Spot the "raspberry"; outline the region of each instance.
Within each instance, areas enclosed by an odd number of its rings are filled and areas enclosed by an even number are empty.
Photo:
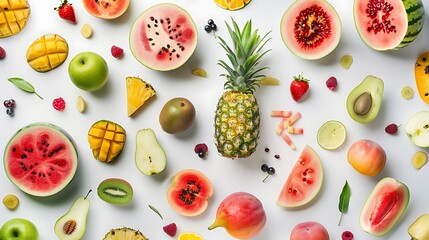
[[[171,223],[163,227],[164,232],[168,234],[169,236],[173,237],[175,236],[177,231],[177,227],[175,223]]]
[[[59,98],[54,99],[52,104],[55,109],[59,111],[61,111],[65,109],[66,103],[63,98],[59,97]]]
[[[6,52],[1,46],[0,48],[0,59],[2,59],[6,57]]]
[[[326,81],[326,85],[328,88],[329,89],[333,91],[336,89],[337,85],[337,79],[335,77],[331,77]]]
[[[121,48],[117,46],[113,45],[111,48],[111,53],[114,58],[118,58],[122,56],[124,52],[125,51]]]
[[[392,135],[396,134],[398,131],[398,125],[394,123],[387,125],[385,129],[385,132]]]
[[[354,236],[352,232],[348,231],[344,231],[342,234],[342,240],[353,240]]]

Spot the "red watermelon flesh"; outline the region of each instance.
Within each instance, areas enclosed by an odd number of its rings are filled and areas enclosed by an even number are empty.
[[[197,42],[197,30],[194,22],[190,15],[183,9],[174,4],[168,3],[163,3],[151,7],[142,13],[136,20],[131,29],[129,42],[132,53],[139,62],[151,69],[162,71],[167,71],[175,69],[184,64],[191,56],[196,48]]]
[[[38,196],[50,196],[60,191],[70,183],[76,173],[78,160],[76,149],[70,137],[60,128],[51,124],[45,123],[36,123],[27,126],[19,130],[11,139],[6,147],[4,155],[4,164],[6,173],[9,179],[19,188],[23,191],[31,195]]]
[[[311,147],[307,145],[302,152],[290,173],[278,197],[277,202],[279,206],[290,208],[303,206],[312,200],[318,194],[323,182],[323,169],[322,164],[318,155]]]

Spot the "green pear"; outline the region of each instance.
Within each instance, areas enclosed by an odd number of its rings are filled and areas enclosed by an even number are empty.
[[[86,228],[86,223],[87,217],[89,210],[90,205],[90,201],[88,198],[89,191],[87,195],[78,197],[74,202],[69,211],[57,220],[54,227],[54,231],[60,240],[77,240],[81,239],[85,232]]]
[[[136,135],[136,141],[135,162],[137,167],[139,171],[146,175],[152,175],[157,174],[161,172],[165,169],[166,165],[166,155],[164,150],[159,143],[153,130],[149,128],[145,128],[138,131]]]

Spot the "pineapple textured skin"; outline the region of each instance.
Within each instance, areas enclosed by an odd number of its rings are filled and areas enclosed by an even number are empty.
[[[225,157],[234,159],[237,158],[246,158],[256,151],[257,143],[259,138],[260,120],[259,106],[255,97],[253,94],[237,92],[235,91],[226,91],[219,100],[216,111],[215,118],[215,136],[217,149],[220,154]]]

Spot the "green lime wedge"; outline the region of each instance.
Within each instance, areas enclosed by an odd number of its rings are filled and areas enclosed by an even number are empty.
[[[326,122],[319,128],[319,129],[317,133],[317,141],[319,145],[323,148],[327,150],[333,150],[337,149],[342,146],[345,141],[346,137],[346,129],[344,125],[340,122],[336,120],[330,120]]]

